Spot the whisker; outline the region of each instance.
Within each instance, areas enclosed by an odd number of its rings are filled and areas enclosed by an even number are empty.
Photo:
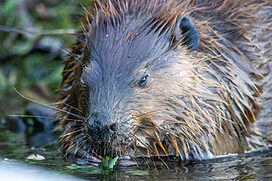
[[[81,110],[77,108],[66,103],[62,103],[65,105],[69,107],[78,111],[83,114],[84,114]]]
[[[18,94],[25,99],[32,102],[45,106],[58,111],[63,112],[76,117],[80,119],[84,119],[85,118],[79,115],[74,114],[70,112],[63,110],[59,108],[57,108],[53,106],[47,105],[49,104],[41,103],[39,102],[27,97],[22,94],[14,87],[13,88],[17,94]]]
[[[65,137],[72,134],[79,132],[84,130],[84,128],[83,128],[76,130],[65,134],[60,136],[61,137]]]
[[[168,170],[169,168],[167,164],[162,158],[158,157],[159,160],[165,165]]]
[[[76,56],[69,51],[64,50],[66,49],[59,48],[59,50],[63,52],[67,55],[70,56],[76,60],[82,67],[83,69],[85,67],[82,63],[80,59],[76,57]]]
[[[81,141],[80,143],[80,147],[81,145],[83,147],[88,140],[88,139],[84,137]]]
[[[13,114],[11,115],[7,115],[10,117],[21,117],[25,118],[23,117],[28,118],[48,118],[52,119],[56,117],[51,116],[53,117],[49,116],[51,117],[47,116],[41,116],[27,115],[21,115],[17,114],[19,115]]]
[[[79,119],[67,119],[65,118],[64,120],[78,122],[85,122],[83,120]]]

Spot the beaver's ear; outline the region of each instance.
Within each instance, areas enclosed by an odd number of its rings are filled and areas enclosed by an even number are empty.
[[[182,16],[177,19],[177,20],[173,30],[173,45],[177,45],[175,44],[180,43],[183,45],[187,45],[190,50],[194,50],[198,48],[199,42],[199,35],[195,25],[194,24],[189,18]]]

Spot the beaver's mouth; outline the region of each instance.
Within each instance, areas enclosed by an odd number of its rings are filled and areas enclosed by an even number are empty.
[[[134,147],[131,139],[126,139],[124,135],[120,135],[116,132],[113,134],[102,134],[104,133],[108,133],[108,132],[101,130],[94,132],[94,130],[86,129],[85,135],[87,140],[81,147],[77,150],[76,157],[84,160],[89,164],[97,164],[102,161],[102,159],[106,157],[110,157],[113,158],[118,156],[119,160],[132,160],[133,149]],[[126,156],[129,155],[131,156]]]
[[[173,148],[167,147],[167,151],[163,149],[164,147],[155,142],[148,139],[149,137],[138,130],[134,131],[127,132],[125,133],[119,129],[114,128],[107,126],[100,126],[87,125],[85,128],[85,138],[88,140],[77,150],[76,157],[82,161],[86,164],[98,165],[102,160],[103,158],[108,157],[114,158],[118,156],[118,160],[117,165],[128,166],[137,164],[138,160],[154,160],[163,158],[168,157],[177,156],[173,150]],[[161,145],[168,145],[165,141],[161,140]],[[144,135],[147,137],[139,137],[139,133],[141,136]],[[152,142],[153,147],[151,145]],[[149,147],[145,145],[149,145]],[[154,147],[154,151],[152,148]]]
[[[168,154],[170,155],[151,155],[141,154],[143,155],[127,156],[119,156],[116,165],[123,167],[134,166],[141,164],[141,165],[144,164],[150,165],[150,163],[155,164],[155,162],[161,163],[162,159],[163,161],[164,162],[162,163],[172,161],[170,162],[177,161],[181,161],[180,157],[176,155]],[[84,150],[79,150],[76,155],[80,164],[87,164],[97,166],[102,162],[103,157],[98,155],[95,153],[91,151],[92,152],[87,152]]]
[[[80,150],[76,153],[76,157],[77,157],[80,164],[88,164],[98,166],[100,162],[101,163],[103,158],[107,156],[102,156],[96,153],[92,150],[87,152],[86,150]],[[136,158],[129,156],[118,156],[118,160],[117,164],[120,166],[130,166],[137,165]]]

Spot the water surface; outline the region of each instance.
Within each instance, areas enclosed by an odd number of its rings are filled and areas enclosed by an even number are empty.
[[[235,180],[268,180],[272,179],[272,150],[266,150],[240,155],[234,155],[200,162],[179,164],[181,163],[169,162],[152,164],[148,166],[119,168],[115,168],[111,171],[104,171],[99,168],[91,166],[75,166],[73,161],[65,159],[58,149],[58,147],[56,143],[41,147],[33,147],[34,142],[42,139],[42,136],[38,139],[34,139],[39,133],[34,133],[27,129],[22,132],[14,130],[12,131],[5,126],[9,120],[2,118],[0,126],[0,159],[0,163],[15,165],[19,162],[38,166],[46,169],[46,170],[77,176],[75,177],[91,180],[95,179],[112,180],[208,180],[212,179],[216,180],[220,179]],[[45,160],[28,160],[27,157],[33,153],[44,156]]]

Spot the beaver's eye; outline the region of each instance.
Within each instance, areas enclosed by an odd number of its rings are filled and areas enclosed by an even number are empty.
[[[138,83],[139,88],[140,87],[144,87],[146,84],[149,78],[149,77],[150,76],[146,75],[142,77]]]

